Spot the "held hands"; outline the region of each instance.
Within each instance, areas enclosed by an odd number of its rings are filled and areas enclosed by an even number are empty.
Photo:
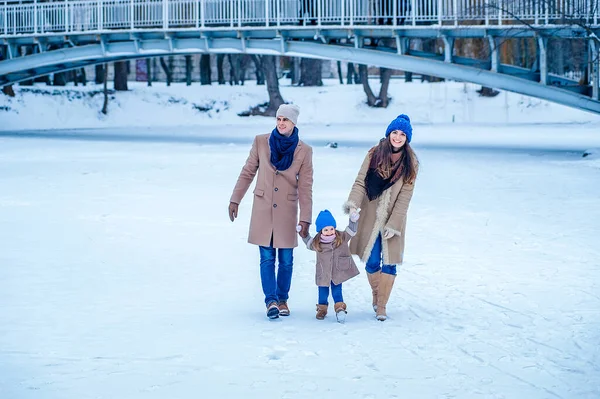
[[[353,208],[350,210],[350,214],[349,217],[351,222],[357,222],[360,217],[360,213],[361,209],[360,208],[356,209],[357,208]]]
[[[233,222],[238,215],[238,211],[239,205],[233,202],[230,202],[228,209],[229,215],[230,220]]]
[[[308,237],[309,223],[302,221],[301,220],[297,226],[296,225],[296,230],[302,238]]]

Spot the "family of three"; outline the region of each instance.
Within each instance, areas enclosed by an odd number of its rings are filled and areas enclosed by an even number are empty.
[[[271,133],[256,136],[248,157],[240,173],[229,203],[229,217],[232,222],[237,218],[239,204],[256,177],[248,242],[259,247],[261,283],[265,298],[267,316],[272,319],[290,315],[288,303],[293,267],[293,249],[298,246],[298,234],[308,248],[316,252],[316,283],[318,287],[317,319],[322,320],[327,315],[329,295],[333,298],[336,317],[341,323],[345,320],[347,309],[342,292],[342,283],[358,275],[359,271],[351,255],[357,255],[366,265],[365,269],[372,292],[372,305],[377,319],[383,321],[387,318],[386,307],[393,287],[398,265],[402,264],[405,241],[406,218],[418,170],[418,160],[409,143],[412,137],[412,126],[408,116],[400,115],[388,125],[383,138],[367,152],[343,209],[350,219],[344,231],[337,230],[336,220],[328,210],[321,211],[316,220],[316,234],[313,238],[308,232],[312,221],[312,197],[313,175],[312,148],[299,139],[298,123],[299,107],[289,104],[282,104],[276,113],[276,126]]]

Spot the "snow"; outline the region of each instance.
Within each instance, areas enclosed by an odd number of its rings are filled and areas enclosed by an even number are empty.
[[[132,114],[138,97],[162,99],[141,87],[143,93],[127,93],[133,102],[103,121],[86,101],[71,101],[72,114],[53,106],[60,98],[19,93],[20,114],[2,114],[4,131],[0,137],[0,398],[18,399],[157,398],[534,398],[595,399],[600,397],[600,247],[598,243],[600,220],[600,164],[597,157],[582,157],[583,151],[600,146],[596,116],[548,104],[531,107],[528,121],[516,105],[510,109],[511,124],[488,110],[489,121],[475,111],[464,124],[419,119],[435,113],[419,100],[406,105],[416,123],[412,141],[422,164],[408,219],[406,253],[388,307],[388,321],[375,321],[365,272],[343,285],[348,312],[345,324],[336,323],[332,304],[324,321],[315,320],[314,252],[296,248],[289,317],[271,321],[266,318],[258,271],[258,249],[246,242],[251,205],[249,194],[240,205],[240,217],[232,224],[227,217],[227,202],[254,135],[272,129],[272,119],[234,117],[231,113],[187,123],[192,115],[181,106],[148,113],[145,128],[141,116]],[[399,113],[399,108],[369,112],[355,101],[356,112],[329,113],[330,96],[317,94],[327,86],[295,95],[303,110],[313,106],[300,135],[315,148],[314,213],[330,208],[342,228],[348,222],[341,210],[366,150],[379,139],[389,117]],[[45,120],[28,101],[50,101]],[[215,99],[231,98],[234,88],[213,88]],[[247,91],[247,105],[255,104],[259,94]],[[473,108],[488,108],[484,99],[472,102]],[[342,94],[338,110],[353,101]],[[333,140],[340,144],[336,150],[325,145]],[[174,119],[179,126],[161,127]],[[26,130],[44,127],[53,131]]]
[[[130,91],[111,94],[107,116],[100,113],[103,103],[102,87],[98,85],[58,88],[54,88],[39,84],[32,88],[16,87],[17,97],[0,96],[0,130],[105,128],[110,127],[144,127],[264,124],[264,117],[239,117],[238,114],[268,100],[266,88],[249,81],[245,86],[185,86],[182,82],[168,87],[163,83],[154,83],[151,88],[140,82],[129,82]],[[417,125],[436,124],[548,124],[593,124],[600,129],[600,116],[526,96],[504,92],[493,98],[481,98],[476,91],[481,87],[471,84],[454,82],[440,83],[407,83],[392,79],[389,91],[393,103],[386,109],[371,109],[365,103],[366,98],[361,85],[341,85],[335,80],[324,80],[324,87],[292,87],[287,79],[281,79],[281,91],[285,100],[300,105],[303,124],[348,124],[390,120],[398,115],[399,110],[411,116]],[[378,82],[371,81],[372,88],[378,91]],[[197,108],[211,109],[203,112]]]

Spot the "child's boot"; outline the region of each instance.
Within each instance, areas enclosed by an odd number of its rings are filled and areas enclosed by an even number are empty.
[[[317,311],[316,315],[316,319],[321,320],[323,320],[325,317],[327,313],[328,307],[328,305],[317,304],[316,307],[317,305],[316,311]]]
[[[376,313],[377,311],[377,304],[378,292],[379,284],[381,276],[381,272],[380,270],[374,273],[367,273],[368,280],[370,284],[372,291],[372,303],[373,309]]]
[[[346,310],[346,304],[343,302],[338,302],[334,304],[334,309],[336,313],[336,317],[338,322],[340,323],[344,323],[346,318],[347,311]]]
[[[396,276],[389,274],[385,273],[381,273],[380,278],[378,290],[377,303],[376,318],[380,321],[384,321],[387,319],[386,308],[387,303],[389,299],[394,282]]]

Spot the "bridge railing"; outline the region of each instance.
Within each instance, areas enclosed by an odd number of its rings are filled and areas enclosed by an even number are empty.
[[[398,25],[436,24],[445,25],[500,25],[504,23],[523,22],[536,24],[569,23],[576,20],[586,24],[599,25],[599,0],[75,0],[47,1],[39,0],[30,2],[3,1],[0,5],[0,35],[41,34],[56,32],[67,33],[90,32],[117,29],[135,30],[153,28],[158,29],[259,26],[302,25],[334,25],[351,26],[362,24],[377,25],[381,24]]]

